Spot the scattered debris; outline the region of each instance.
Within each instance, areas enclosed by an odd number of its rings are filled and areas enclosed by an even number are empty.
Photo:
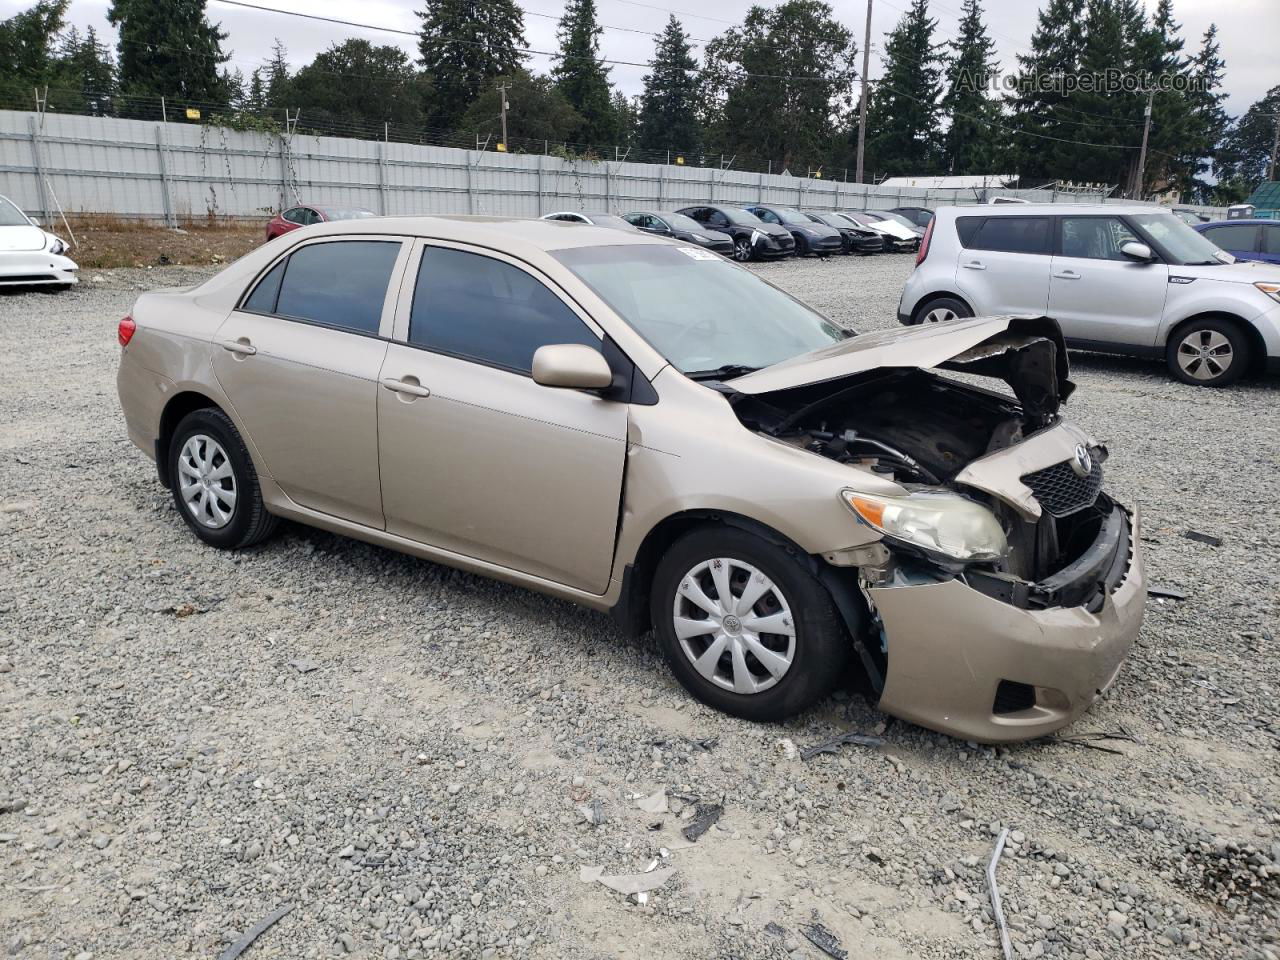
[[[795,743],[789,738],[783,738],[776,741],[783,751],[786,760],[793,760],[797,759],[799,751]]]
[[[866,855],[867,859],[878,865],[883,865],[885,862],[884,858],[874,852],[868,852]]]
[[[723,813],[723,804],[706,804],[698,803],[694,818],[690,824],[682,829],[682,834],[687,841],[694,842],[704,834],[719,820]]]
[[[639,798],[635,800],[636,807],[642,811],[652,814],[660,814],[667,813],[669,808],[666,789],[662,788],[653,794],[648,796]]]
[[[675,868],[649,869],[640,874],[604,875],[604,868],[600,866],[584,866],[580,868],[579,879],[583,882],[597,882],[626,896],[641,897],[665,884],[676,872]]]
[[[685,738],[686,742],[696,749],[704,751],[710,751],[719,744],[719,737],[712,737],[710,738]]]
[[[1172,587],[1152,585],[1148,589],[1148,595],[1152,597],[1161,598],[1166,598],[1176,600],[1185,600],[1188,595],[1185,591]]]
[[[764,930],[771,935],[780,939],[786,938],[786,930],[775,922],[771,921],[765,924]]]
[[[1118,740],[1141,744],[1140,740],[1121,726],[1113,731],[1091,731],[1061,735],[1052,735],[1042,738],[1045,742],[1070,744],[1122,756],[1128,756],[1122,751],[1101,745],[1095,741]]]
[[[821,923],[815,919],[813,923],[799,926],[799,930],[806,938],[823,952],[837,960],[847,960],[849,954],[842,946],[838,938]]]
[[[319,664],[308,659],[302,658],[298,658],[288,662],[288,666],[292,667],[300,674],[305,674],[319,669]]]
[[[589,804],[581,804],[577,806],[578,811],[582,814],[585,820],[593,826],[598,826],[606,822],[606,816],[603,809],[603,804],[600,799],[596,798]]]
[[[849,732],[831,739],[800,750],[799,755],[802,760],[808,760],[819,754],[828,753],[837,753],[842,745],[857,745],[872,748],[882,746],[887,742],[881,737],[853,732]]]
[[[198,608],[194,605],[190,603],[182,603],[172,608],[173,615],[178,618],[185,618],[199,612]]]
[[[1185,538],[1198,542],[1204,543],[1213,547],[1218,547],[1222,545],[1223,541],[1221,537],[1192,530],[1186,530],[1183,534]]]
[[[240,955],[263,933],[295,908],[293,903],[286,903],[257,923],[237,941],[231,945],[219,956],[218,960],[233,960]]]
[[[986,871],[993,913],[999,933],[1004,956],[1008,960],[1013,960],[1013,951],[1001,903],[998,885],[996,878],[996,867],[1004,848],[1009,832],[1007,827],[1002,829],[997,839],[994,850]]]

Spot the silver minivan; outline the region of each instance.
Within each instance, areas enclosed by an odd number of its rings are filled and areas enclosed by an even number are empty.
[[[1223,387],[1250,371],[1280,372],[1280,268],[1237,260],[1167,211],[1148,206],[1072,205],[985,205],[938,208],[918,253],[917,263],[902,292],[897,315],[902,324],[916,324],[979,315],[1047,315],[1057,319],[1071,348],[1165,359],[1172,376],[1187,383]]]

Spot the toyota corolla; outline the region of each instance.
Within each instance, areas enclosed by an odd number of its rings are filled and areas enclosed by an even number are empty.
[[[240,550],[267,538],[283,517],[609,611],[630,631],[653,630],[678,681],[703,702],[747,719],[781,720],[825,697],[853,664],[886,712],[960,737],[999,742],[1043,735],[1074,720],[1112,683],[1140,626],[1146,592],[1136,511],[1114,502],[1103,487],[1105,448],[1059,412],[1072,390],[1062,338],[1053,320],[993,317],[854,336],[750,271],[688,243],[631,232],[530,220],[408,217],[316,225],[273,240],[195,288],[144,293],[120,325],[119,393],[130,437],[151,457],[189,530],[210,546]],[[955,372],[987,378],[988,390]]]

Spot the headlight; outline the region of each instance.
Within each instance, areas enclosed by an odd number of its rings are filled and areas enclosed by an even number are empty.
[[[695,241],[703,243],[708,243],[712,242],[711,238],[703,235],[698,235],[696,234],[692,236]]]
[[[1280,302],[1280,284],[1265,282],[1255,282],[1254,286],[1259,290],[1275,301]]]
[[[61,255],[66,251],[67,247],[65,243],[60,239],[56,237],[52,237],[47,251],[54,255]]]
[[[1004,532],[995,516],[985,507],[956,495],[944,493],[916,493],[903,497],[872,496],[845,489],[840,496],[861,520],[887,536],[962,561],[992,561],[1005,555],[1008,547]]]

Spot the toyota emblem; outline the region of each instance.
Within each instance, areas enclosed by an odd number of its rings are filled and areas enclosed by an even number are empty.
[[[1071,468],[1079,477],[1086,477],[1090,475],[1093,466],[1091,454],[1085,445],[1079,443],[1075,448],[1073,460],[1071,462]]]

